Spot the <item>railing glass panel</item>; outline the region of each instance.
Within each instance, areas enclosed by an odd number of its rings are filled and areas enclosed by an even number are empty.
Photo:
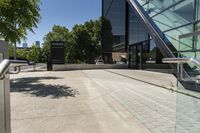
[[[199,72],[200,68],[192,63],[189,63],[184,65],[184,67],[186,70],[188,66],[189,67],[191,79],[188,79],[188,81],[186,82],[179,80],[178,85],[177,90],[178,88],[179,93],[177,93],[177,95],[176,102],[177,100],[176,107],[176,133],[188,132],[189,133],[199,133],[200,131],[200,93],[199,84],[194,83],[196,82],[189,81],[192,80],[196,80],[198,77],[197,73]],[[187,76],[183,75],[183,77],[187,80]],[[187,89],[185,89],[185,86],[187,86]],[[180,69],[180,64],[179,66],[179,71]],[[184,84],[184,88],[183,86]]]
[[[180,40],[179,41],[179,36],[185,33],[189,33],[193,31],[193,25],[190,25],[176,29],[165,32],[165,34],[168,39],[173,45],[176,49],[176,50],[187,49],[185,50],[191,49],[192,45],[192,41],[194,41],[189,38]]]
[[[153,19],[154,21],[162,31],[168,30],[174,28],[187,24],[194,21],[194,17],[193,19],[194,13],[193,0],[186,0],[188,1],[181,2],[181,3],[166,10],[155,16],[153,16]]]
[[[200,49],[200,35],[197,35],[196,48],[199,49]],[[198,31],[200,31],[200,23],[198,23],[197,28]]]
[[[200,36],[197,31],[200,31],[200,23],[196,21],[200,19],[200,0],[150,0],[147,4],[143,5],[145,1],[139,0],[137,1],[141,4],[146,12],[151,18],[149,21],[153,27],[158,32],[160,36],[165,42],[170,49],[171,44],[173,45],[175,50],[173,51],[176,56],[180,58],[189,57],[200,59]],[[180,70],[183,70],[182,73],[184,77],[178,77],[178,88],[177,88],[180,93],[177,93],[176,120],[176,133],[188,132],[189,133],[199,133],[200,131],[200,84],[198,84],[200,77],[198,77],[200,70],[200,68],[192,63],[187,63],[183,65],[184,70],[180,68],[182,68],[180,64],[178,65],[177,74],[180,74]],[[158,26],[158,30],[156,29]]]
[[[180,83],[178,84],[178,88],[180,92],[184,92],[186,94],[181,93],[177,93],[177,97],[176,115],[176,133],[184,133],[182,132],[189,133],[199,133],[200,131],[200,101],[199,96],[200,96],[199,92],[194,92],[187,90],[184,89]]]
[[[200,132],[200,84],[199,84],[196,82],[200,79],[199,74],[200,76],[200,67],[192,63],[188,63],[183,65],[184,70],[187,71],[187,75],[183,75],[183,79],[184,77],[186,81],[185,81],[181,79],[178,80],[178,86],[177,88],[180,93],[177,93],[176,114],[176,133],[188,132],[189,133],[195,133]],[[179,57],[193,57],[197,59],[200,59],[200,53],[198,52],[179,52]],[[190,43],[186,41],[191,40],[197,38],[198,35],[193,35],[195,36],[190,36],[179,40],[182,40],[179,42],[184,42],[184,40],[188,43]],[[195,43],[193,43],[193,50],[195,47]],[[179,69],[177,70],[181,70],[180,67],[182,66],[178,65]],[[180,49],[180,50],[184,50],[181,46]]]
[[[200,20],[200,0],[197,0],[197,11],[196,9],[197,20]]]

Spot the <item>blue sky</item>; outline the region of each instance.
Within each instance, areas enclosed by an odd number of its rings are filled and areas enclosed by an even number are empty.
[[[37,29],[34,30],[36,34],[29,33],[26,40],[29,46],[30,46],[36,41],[40,41],[42,44],[44,35],[49,32],[54,24],[59,25],[65,26],[70,30],[76,24],[81,24],[88,20],[92,19],[96,19],[100,17],[101,15],[101,0],[41,0],[41,10],[40,12],[42,17],[39,24]]]

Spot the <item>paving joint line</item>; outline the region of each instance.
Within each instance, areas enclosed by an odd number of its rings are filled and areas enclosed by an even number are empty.
[[[141,82],[155,86],[168,90],[174,92],[186,95],[187,96],[189,96],[195,98],[200,99],[200,97],[192,95],[188,93],[178,90],[177,90],[163,86],[149,82],[145,81],[140,79],[134,78],[133,77],[122,74],[108,70],[104,70],[104,71],[112,73],[120,76],[135,80]]]

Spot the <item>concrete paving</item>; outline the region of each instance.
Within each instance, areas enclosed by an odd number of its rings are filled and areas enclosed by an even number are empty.
[[[48,72],[36,72],[22,73],[18,75],[11,75],[12,82],[11,85],[11,101],[12,123],[12,133],[85,133],[167,133],[183,133],[200,133],[200,100],[192,97],[181,94],[136,80],[128,77],[140,78],[140,80],[149,79],[149,81],[170,87],[171,83],[175,79],[170,75],[159,73],[137,71],[125,70],[86,70],[82,71]]]
[[[114,69],[110,69],[106,71],[112,72],[116,74],[123,75],[134,79],[137,80],[145,82],[163,87],[174,90],[177,90],[177,80],[175,76],[167,71],[164,73],[158,72],[154,72],[157,70],[129,70],[125,69],[127,70]],[[165,70],[160,70],[163,71]]]
[[[67,72],[36,72],[22,73],[18,75],[11,75],[12,82],[11,85],[11,105],[12,133],[131,133],[149,133],[150,131],[135,117],[105,90],[94,81],[88,77],[87,71],[69,71]],[[101,75],[102,71],[94,71],[96,75],[107,76],[105,75]]]

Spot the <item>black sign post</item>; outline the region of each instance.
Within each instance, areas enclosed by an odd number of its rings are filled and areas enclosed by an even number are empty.
[[[53,41],[51,42],[51,46],[50,50],[51,50],[50,54],[50,58],[48,59],[47,66],[47,70],[50,71],[52,70],[52,65],[55,64],[64,64],[65,62],[65,58],[64,54],[65,56],[64,52],[65,54],[64,46],[64,42],[62,41]]]

